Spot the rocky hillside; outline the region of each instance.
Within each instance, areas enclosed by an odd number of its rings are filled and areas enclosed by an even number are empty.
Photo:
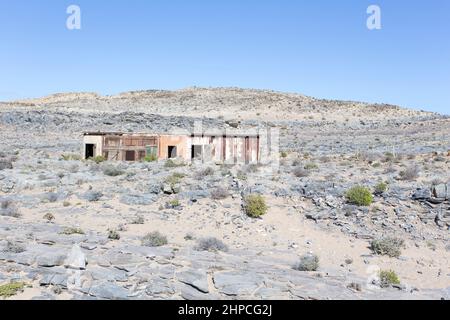
[[[194,87],[175,91],[153,90],[128,92],[112,96],[102,96],[95,93],[75,93],[57,94],[42,98],[14,102],[7,105],[29,106],[38,108],[67,109],[82,111],[102,111],[106,112],[129,111],[160,114],[165,115],[182,115],[232,118],[275,120],[327,119],[333,121],[349,121],[356,118],[372,119],[395,118],[405,118],[436,117],[434,113],[408,110],[395,106],[383,104],[371,104],[359,102],[327,100],[313,98],[298,94],[282,93],[273,91],[232,88],[200,88]]]

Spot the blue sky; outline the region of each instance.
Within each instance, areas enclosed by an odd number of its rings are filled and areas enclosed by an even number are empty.
[[[40,96],[57,92],[78,91],[92,91],[104,94],[113,94],[129,90],[154,89],[175,89],[191,86],[233,86],[303,93],[314,97],[388,103],[450,114],[450,1],[446,0],[341,0],[244,0],[127,0],[74,0],[70,1],[58,0],[0,0],[0,101]],[[371,31],[366,28],[367,7],[372,4],[380,5],[382,12],[382,30]],[[82,30],[69,31],[66,27],[66,8],[72,4],[80,5]]]

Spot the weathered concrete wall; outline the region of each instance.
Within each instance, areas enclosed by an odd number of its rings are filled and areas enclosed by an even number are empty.
[[[82,154],[84,158],[86,154],[86,145],[89,144],[94,144],[95,146],[94,153],[94,157],[101,156],[103,153],[103,136],[84,136],[83,145],[83,152]]]
[[[164,135],[159,137],[159,159],[165,159],[169,158],[168,149],[169,146],[177,146],[177,157],[182,158],[189,161],[191,158],[191,153],[190,146],[188,146],[188,137],[184,136],[170,136]]]

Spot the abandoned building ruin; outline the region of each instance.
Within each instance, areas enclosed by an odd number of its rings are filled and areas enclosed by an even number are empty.
[[[267,150],[267,143],[271,136],[257,132],[253,133],[213,134],[167,134],[131,133],[107,132],[84,132],[83,153],[85,159],[101,156],[110,161],[142,161],[149,156],[155,159],[160,160],[179,158],[188,161],[196,160],[235,164],[259,164],[262,159]]]

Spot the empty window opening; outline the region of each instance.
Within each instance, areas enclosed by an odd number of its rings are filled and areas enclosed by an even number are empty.
[[[135,161],[135,151],[126,151],[125,158],[126,161]]]
[[[176,158],[177,156],[177,147],[175,146],[168,146],[168,158],[171,159]]]
[[[95,154],[95,145],[93,144],[86,144],[85,147],[85,159],[93,158]]]
[[[200,145],[192,145],[191,154],[191,158],[194,159],[201,159],[202,157],[202,146]]]

